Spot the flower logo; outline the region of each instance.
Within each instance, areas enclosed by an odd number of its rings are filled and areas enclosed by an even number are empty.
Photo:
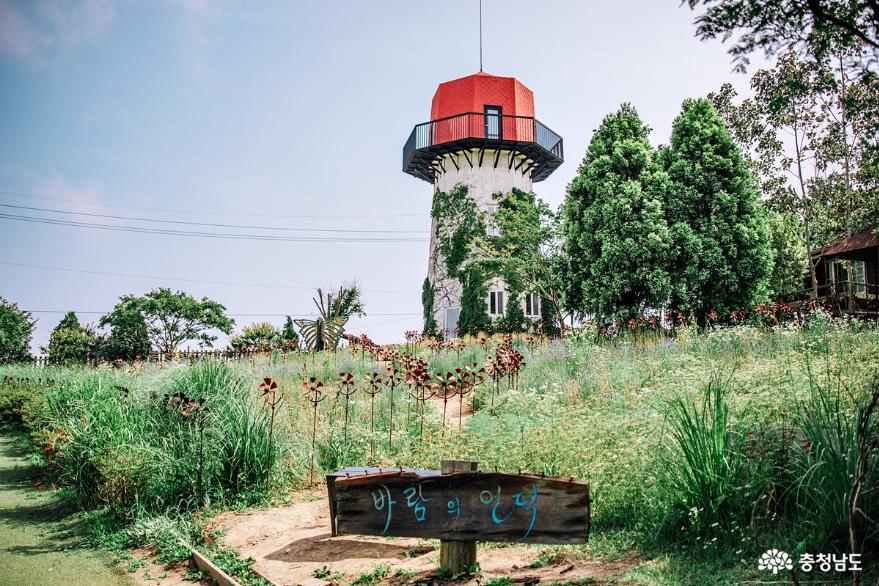
[[[786,552],[775,549],[770,549],[761,555],[758,564],[758,570],[771,570],[775,576],[781,570],[791,570],[793,565],[792,561]]]

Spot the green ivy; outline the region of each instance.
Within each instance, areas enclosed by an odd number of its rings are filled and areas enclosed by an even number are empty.
[[[422,333],[424,336],[439,337],[438,326],[434,314],[435,287],[431,283],[428,277],[424,279],[422,291],[422,300],[424,325]]]
[[[458,321],[458,334],[462,336],[467,335],[475,335],[480,332],[491,333],[491,320],[487,312],[485,299],[488,294],[485,275],[476,265],[470,264],[465,271],[462,286],[461,311]]]
[[[448,276],[457,279],[463,283],[462,269],[470,255],[472,242],[486,234],[485,220],[476,203],[468,194],[468,188],[464,185],[459,185],[449,192],[437,192],[434,199],[431,215],[435,222],[435,232],[438,256],[442,259]]]

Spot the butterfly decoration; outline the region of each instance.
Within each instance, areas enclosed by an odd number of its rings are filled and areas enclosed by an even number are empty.
[[[308,349],[316,351],[326,350],[335,348],[338,341],[342,336],[348,318],[338,316],[327,320],[321,317],[313,320],[307,319],[297,319],[293,321],[299,327]]]
[[[351,308],[346,309],[344,301],[351,295],[350,290],[341,286],[335,296],[331,293],[324,295],[321,289],[317,289],[318,295],[313,300],[319,312],[319,316],[315,319],[297,319],[292,321],[299,327],[308,349],[314,351],[335,350],[339,341],[343,336],[345,326],[351,314]],[[353,308],[355,313],[357,308]]]

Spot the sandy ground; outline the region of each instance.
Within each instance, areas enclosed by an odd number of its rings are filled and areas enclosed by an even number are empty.
[[[219,542],[237,549],[243,557],[253,557],[256,561],[253,569],[278,586],[317,586],[326,581],[315,578],[316,570],[325,569],[320,575],[329,574],[329,582],[349,582],[359,574],[370,571],[379,563],[389,565],[392,570],[383,583],[421,583],[437,581],[436,572],[439,557],[438,542],[404,538],[386,538],[367,536],[347,536],[331,537],[326,493],[313,492],[303,497],[315,499],[289,506],[241,513],[226,513],[216,518],[210,528],[221,530]],[[515,583],[533,584],[592,579],[598,584],[607,576],[623,572],[632,567],[633,561],[603,562],[564,556],[541,568],[528,568],[539,554],[537,549],[524,546],[508,546],[480,545],[477,558],[482,571],[481,578],[458,580],[456,584],[476,584],[495,577],[505,576]]]

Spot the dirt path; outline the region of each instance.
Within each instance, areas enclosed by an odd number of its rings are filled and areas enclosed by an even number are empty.
[[[64,504],[50,490],[35,490],[34,484],[37,480],[37,470],[27,461],[26,456],[14,443],[10,437],[0,435],[0,586],[134,586],[142,583],[112,567],[108,554],[86,544],[87,529],[71,507]]]
[[[237,549],[243,558],[250,556],[256,560],[254,568],[273,583],[282,586],[327,586],[327,581],[339,584],[349,583],[360,574],[373,570],[377,564],[386,564],[391,569],[384,581],[396,584],[431,583],[435,581],[439,553],[436,542],[405,538],[387,538],[363,536],[330,537],[329,512],[325,490],[296,495],[305,501],[295,505],[241,513],[226,513],[213,520],[214,528],[220,530],[220,541]],[[483,574],[482,581],[496,577],[507,577],[511,582],[529,584],[593,580],[592,584],[601,584],[605,577],[626,571],[634,565],[632,560],[609,562],[581,558],[568,553],[555,556],[544,564],[535,562],[540,554],[539,548],[524,546],[494,546],[480,545],[478,558]],[[477,579],[455,581],[456,586],[477,585]]]

